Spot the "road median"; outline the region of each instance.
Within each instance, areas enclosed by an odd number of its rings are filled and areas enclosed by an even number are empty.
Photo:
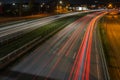
[[[0,65],[1,65],[0,68],[2,68],[7,65],[11,62],[14,61],[14,60],[22,55],[33,48],[34,47],[50,38],[52,36],[60,30],[64,28],[65,27],[79,18],[87,14],[85,13],[86,14],[82,14],[66,17],[67,18],[62,18],[54,22],[44,26],[31,32],[26,34],[20,38],[17,39],[5,45],[1,46],[0,47],[0,53],[4,54],[2,56],[1,54]]]

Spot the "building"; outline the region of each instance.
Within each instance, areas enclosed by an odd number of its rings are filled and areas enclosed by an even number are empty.
[[[3,9],[2,2],[0,2],[0,14],[4,13],[3,12]]]

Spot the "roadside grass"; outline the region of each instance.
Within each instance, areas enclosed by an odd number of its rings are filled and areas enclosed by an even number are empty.
[[[21,47],[27,43],[31,41],[40,36],[42,37],[40,38],[43,38],[54,31],[57,30],[57,32],[65,27],[79,18],[84,16],[89,13],[82,13],[84,14],[80,14],[76,15],[63,18],[57,20],[53,22],[39,28],[26,34],[25,34],[21,37],[10,42],[4,45],[0,46],[0,58],[1,58],[13,51]],[[56,29],[60,28],[59,29],[59,30]]]
[[[105,16],[102,18],[101,19],[98,23],[99,30],[101,37],[102,42],[105,55],[106,60],[109,61],[109,57],[108,57],[107,53],[109,53],[110,47],[109,41],[107,37],[107,32],[105,30],[106,25],[105,27],[103,20],[104,22],[104,18]]]
[[[119,58],[120,54],[120,50],[119,45],[120,47],[119,36],[120,34],[119,30],[120,32],[120,27],[116,25],[116,21],[120,26],[119,21],[120,23],[120,15],[117,16],[119,17],[118,20],[115,16],[114,18],[114,15],[108,15],[110,14],[106,15],[102,18],[101,19],[98,24],[99,28],[99,30],[101,37],[103,45],[104,52],[107,64],[108,70],[110,75],[110,79],[113,80],[119,80],[120,78],[120,71],[119,73],[120,69],[120,62],[119,64],[120,60]]]

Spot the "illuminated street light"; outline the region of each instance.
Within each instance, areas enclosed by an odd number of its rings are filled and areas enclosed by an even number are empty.
[[[45,4],[46,3],[43,3],[39,6],[43,7]]]
[[[70,6],[66,6],[66,9],[70,8],[68,7]]]
[[[108,6],[108,8],[112,8],[114,6],[110,3]]]
[[[42,5],[45,5],[45,3],[42,3]]]
[[[64,2],[60,1],[58,2],[61,4]]]
[[[40,6],[43,7],[43,5]]]
[[[95,3],[98,3],[98,1],[95,1]]]

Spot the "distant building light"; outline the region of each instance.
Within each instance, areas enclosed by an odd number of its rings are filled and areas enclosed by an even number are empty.
[[[13,6],[17,4],[13,3],[12,3]]]
[[[88,10],[87,7],[76,7],[76,10],[79,11],[84,10]]]
[[[60,1],[58,2],[61,4],[64,2]]]
[[[87,7],[83,7],[83,10],[88,10]]]
[[[29,6],[27,5],[23,5],[24,8],[27,8]]]
[[[82,10],[82,7],[78,7],[78,10]]]
[[[73,7],[73,10],[75,10],[75,7]]]
[[[39,5],[42,7],[43,7],[43,5]]]
[[[110,3],[109,2],[108,8],[112,8],[114,6]]]
[[[68,9],[68,6],[66,6],[66,9]]]
[[[45,5],[45,3],[42,3],[42,5]]]
[[[49,6],[48,4],[47,8],[51,7]]]
[[[81,11],[82,9],[82,7],[76,7],[77,12],[78,11]]]
[[[95,8],[97,6],[95,5],[91,5],[92,8]]]
[[[69,7],[69,9],[72,9],[72,7]]]
[[[98,3],[98,1],[95,1],[95,3]]]

